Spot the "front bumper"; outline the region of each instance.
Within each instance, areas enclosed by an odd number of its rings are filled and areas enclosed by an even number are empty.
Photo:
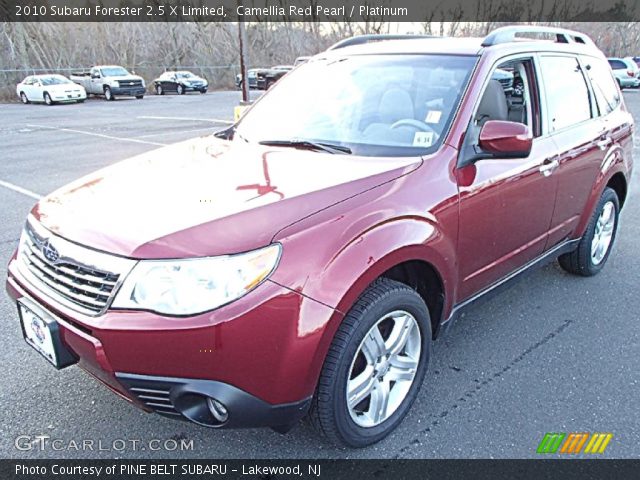
[[[157,377],[116,372],[116,377],[139,401],[147,407],[160,415],[190,421],[204,426],[216,428],[222,427],[237,428],[270,426],[280,428],[285,430],[305,416],[310,406],[311,398],[287,404],[272,405],[229,384],[210,380]],[[228,412],[228,419],[222,422],[213,416],[207,404],[207,398],[212,398],[224,405]]]
[[[55,94],[51,95],[52,100],[56,102],[75,102],[83,100],[86,100],[86,93],[81,93],[77,94],[73,93],[71,94]]]
[[[197,92],[205,91],[208,89],[208,85],[185,85],[184,87],[186,92],[191,91],[199,91]]]
[[[324,328],[340,314],[326,306],[272,282],[267,281],[241,299],[217,310],[188,318],[171,318],[148,312],[110,310],[96,317],[84,315],[56,302],[28,284],[21,276],[14,258],[9,265],[7,291],[13,300],[30,299],[53,316],[59,327],[61,341],[78,359],[78,365],[98,379],[113,391],[146,411],[154,411],[173,418],[190,420],[205,425],[231,427],[270,426],[285,429],[305,414],[324,360],[322,343]],[[206,419],[206,396],[212,396],[225,405],[229,412],[229,420],[222,425],[215,425]],[[164,392],[164,400],[150,402],[135,389],[147,388]]]
[[[145,95],[146,91],[145,87],[124,87],[111,87],[112,94],[116,96],[136,96]]]
[[[634,77],[625,77],[620,79],[621,85],[624,88],[636,88],[640,86],[640,78]]]

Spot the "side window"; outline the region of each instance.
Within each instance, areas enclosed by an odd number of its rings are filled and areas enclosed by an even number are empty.
[[[600,115],[605,115],[613,111],[620,103],[620,96],[616,82],[608,65],[602,60],[594,58],[585,58],[584,61],[585,68],[593,89]]]
[[[477,108],[474,120],[476,127],[480,127],[489,120],[498,120],[516,122],[529,126],[535,136],[540,136],[539,101],[535,71],[532,58],[510,60],[500,64],[494,69]]]
[[[627,67],[625,63],[619,60],[608,60],[608,62],[613,70],[615,70],[626,69]]]
[[[541,72],[543,78],[546,95],[546,103],[551,130],[555,131],[581,122],[591,118],[591,105],[589,91],[581,69],[576,58],[556,56],[544,56],[540,58]]]

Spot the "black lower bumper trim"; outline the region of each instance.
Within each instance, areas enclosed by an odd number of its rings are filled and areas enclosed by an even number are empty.
[[[116,377],[139,402],[147,408],[168,417],[192,421],[201,425],[217,428],[245,428],[269,426],[285,432],[307,414],[312,398],[304,399],[298,402],[283,404],[271,404],[229,384],[217,381],[197,379],[186,379],[171,377],[160,377],[122,373],[116,373]],[[228,412],[228,419],[223,422],[217,421],[211,413],[207,404],[207,398],[212,398],[223,404]]]

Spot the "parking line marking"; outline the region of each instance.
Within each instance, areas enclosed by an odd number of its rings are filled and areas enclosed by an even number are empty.
[[[211,126],[205,127],[195,129],[185,130],[178,130],[170,132],[165,132],[150,134],[141,135],[134,138],[148,138],[156,136],[163,136],[175,134],[182,134],[195,132],[206,131],[213,132],[216,127]]]
[[[224,124],[231,125],[235,122],[229,120],[215,119],[196,118],[184,117],[176,117],[154,116],[138,116],[137,119],[144,119],[167,120],[171,120],[194,121],[198,121],[215,123],[219,123]]]
[[[119,137],[103,134],[72,129],[57,127],[43,125],[29,124],[28,123],[28,127],[42,128],[81,134],[93,136],[115,140],[121,141],[125,141],[137,143],[153,145],[158,146],[166,146],[167,144],[136,139],[135,138]]]
[[[36,200],[40,200],[43,196],[34,192],[11,183],[6,181],[0,180],[0,185],[8,189],[12,190],[16,192],[32,198]]]

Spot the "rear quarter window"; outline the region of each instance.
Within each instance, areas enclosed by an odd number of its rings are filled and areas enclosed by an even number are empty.
[[[602,60],[595,58],[584,58],[583,62],[585,66],[587,75],[589,77],[596,100],[600,115],[605,115],[613,111],[620,103],[620,94],[616,82],[608,65]]]

